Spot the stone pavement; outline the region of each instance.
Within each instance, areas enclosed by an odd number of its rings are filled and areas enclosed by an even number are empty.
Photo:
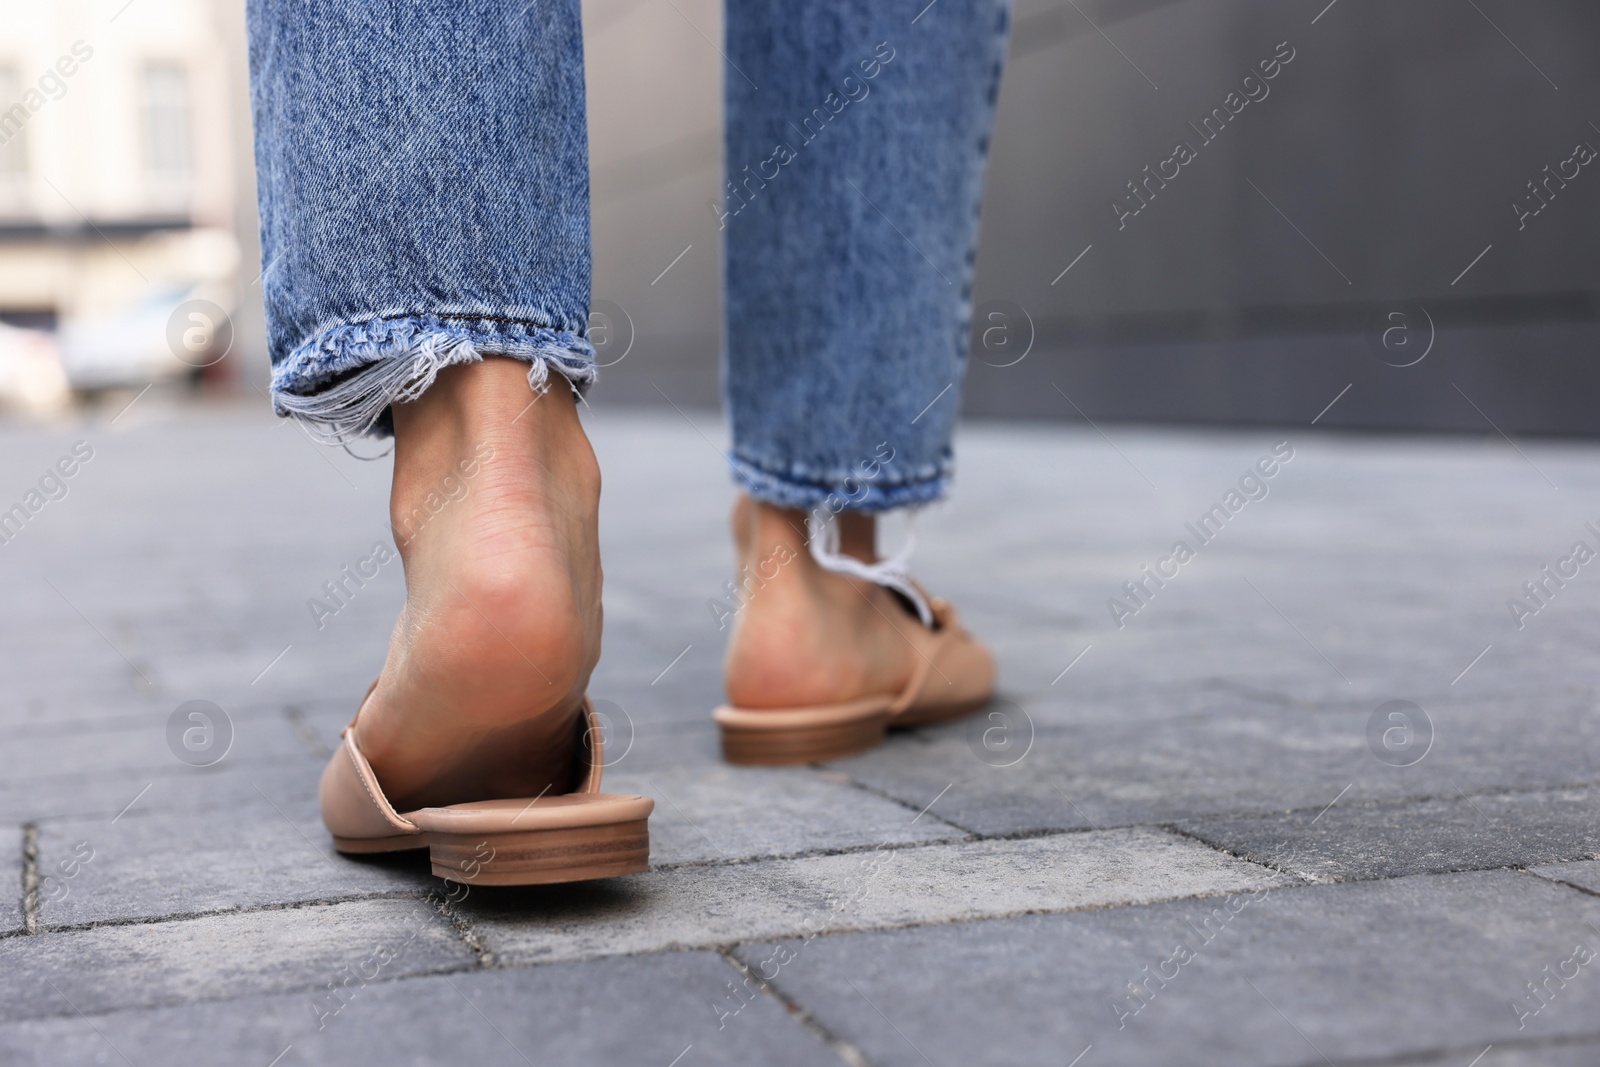
[[[1600,715],[1600,567],[1572,558],[1575,541],[1599,550],[1600,448],[1591,444],[1347,437],[1307,428],[1279,433],[966,425],[955,499],[921,521],[918,569],[998,651],[1003,696],[975,720],[898,735],[879,751],[825,766],[766,770],[721,765],[711,724],[722,638],[709,605],[728,576],[720,428],[714,414],[599,411],[590,420],[605,472],[606,652],[592,689],[614,721],[607,785],[657,797],[652,872],[573,888],[450,890],[411,857],[356,861],[333,854],[315,812],[316,775],[373,672],[403,591],[397,565],[384,566],[319,625],[306,604],[384,541],[387,466],[316,446],[254,406],[177,407],[148,396],[123,416],[52,427],[0,426],[0,511],[19,501],[80,440],[93,454],[0,551],[4,852],[12,891],[0,899],[0,1062],[277,1065],[370,1063],[1051,1065],[1594,1064],[1600,1054]],[[168,722],[189,700],[218,707],[185,747]],[[1294,451],[1267,479],[1245,477],[1282,440]]]

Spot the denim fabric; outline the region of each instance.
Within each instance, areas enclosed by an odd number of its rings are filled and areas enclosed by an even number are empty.
[[[418,395],[441,366],[498,353],[528,360],[536,387],[551,367],[578,384],[593,379],[594,352],[585,338],[590,278],[587,148],[579,0],[420,0],[380,2],[249,0],[248,20],[266,306],[275,407],[335,440],[384,429],[389,401]]]
[[[1009,8],[1004,0],[953,0],[855,4],[838,0],[744,0],[726,5],[726,50],[732,68],[724,72],[726,184],[719,212],[723,227],[726,322],[723,391],[732,423],[734,476],[757,497],[800,508],[843,499],[852,509],[875,510],[924,503],[943,495],[953,462],[950,445],[963,375],[981,183],[1005,42]]]
[[[337,441],[387,427],[388,405],[419,394],[442,366],[496,353],[526,359],[537,387],[552,368],[579,386],[594,378],[594,353],[585,338],[590,276],[587,158],[578,0],[467,0],[336,4],[328,0],[248,0],[267,317],[276,408]],[[792,506],[837,505],[873,510],[927,502],[943,494],[951,469],[950,441],[960,393],[981,180],[1007,28],[1007,0],[893,0],[741,0],[726,10],[726,189],[713,207],[723,228],[727,322],[723,388],[732,423],[734,476],[758,498]]]

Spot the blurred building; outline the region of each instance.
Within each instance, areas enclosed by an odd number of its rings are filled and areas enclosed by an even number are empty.
[[[985,416],[1365,427],[1600,434],[1600,364],[1590,356],[1600,341],[1600,181],[1585,160],[1600,141],[1600,115],[1585,110],[1600,80],[1587,52],[1600,34],[1600,6],[1589,0],[1412,0],[1016,0],[985,193],[965,412]],[[141,384],[205,361],[172,341],[199,330],[180,305],[203,298],[230,316],[231,356],[209,373],[265,384],[242,0],[0,0],[0,404],[23,377],[48,394],[40,375],[18,374],[57,348],[76,385]],[[721,321],[719,227],[705,203],[721,193],[721,0],[586,0],[584,8],[594,249],[593,297],[603,369],[595,403],[716,404]],[[1174,164],[1175,141],[1195,141],[1196,160]],[[921,46],[910,19],[895,47]],[[1267,62],[1275,77],[1245,84]]]
[[[81,0],[49,4],[11,2],[4,5],[5,33],[0,39],[0,323],[46,334],[53,341],[67,375],[81,389],[140,384],[190,372],[209,357],[203,352],[174,353],[167,337],[173,314],[186,301],[204,299],[227,312],[234,303],[241,257],[235,236],[238,168],[233,141],[236,118],[229,105],[239,50],[227,47],[217,15],[224,5],[192,0]],[[8,351],[15,357],[17,333],[0,333],[0,390]],[[184,319],[191,347],[201,335]]]

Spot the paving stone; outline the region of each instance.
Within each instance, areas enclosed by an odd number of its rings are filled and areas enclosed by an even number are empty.
[[[724,598],[723,585],[734,577],[734,561],[721,529],[735,496],[724,462],[675,411],[626,414],[597,408],[589,424],[598,459],[608,473],[601,515],[601,545],[606,564],[606,647],[590,688],[593,695],[621,704],[638,724],[705,722],[722,698],[721,659],[728,631],[719,629],[707,601]],[[726,440],[715,414],[694,412],[696,423],[712,441]]]
[[[1191,679],[1199,672],[1253,677],[1293,659],[1298,675],[1296,695],[1337,691],[1347,684],[1242,580],[1248,576],[1336,662],[1341,656],[1321,631],[1342,631],[1362,664],[1382,665],[1393,682],[1413,684],[1421,666],[1452,664],[1440,680],[1447,684],[1489,641],[1511,636],[1504,599],[1541,565],[1528,559],[1535,545],[1565,546],[1586,517],[1577,498],[1540,500],[1507,469],[1473,466],[1487,480],[1466,488],[1462,465],[1452,464],[1445,451],[1344,438],[1307,443],[1288,474],[1296,478],[1232,525],[1123,632],[1112,628],[1103,603],[1176,535],[1204,496],[1183,502],[1181,487],[1165,494],[1144,487],[1149,503],[1111,492],[1094,471],[1074,467],[1069,504],[1093,499],[1093,508],[1063,509],[1025,484],[1034,475],[1028,463],[996,464],[986,450],[1003,447],[1048,463],[1041,445],[1008,429],[987,440],[964,442],[963,469],[982,463],[983,478],[966,480],[957,494],[961,504],[976,492],[1000,515],[1025,495],[1031,522],[1011,524],[1017,532],[974,529],[970,535],[1002,543],[984,563],[1000,571],[985,578],[1013,601],[1031,594],[1088,623],[1060,653],[1047,681],[1091,640],[1096,647],[1073,674],[1099,672],[1154,681]],[[1185,612],[1204,619],[1224,637],[1246,620],[1255,622],[1255,639],[1224,644],[1181,624]],[[1178,461],[1182,484],[1205,484],[1200,476],[1228,446],[1218,437],[1202,462]],[[1406,528],[1405,542],[1373,545],[1356,532]],[[1569,647],[1564,666],[1593,661],[1596,645]],[[1511,662],[1500,646],[1474,670],[1475,677]],[[1138,432],[1135,440],[1158,442],[1163,466],[1176,458],[1167,441]],[[1342,662],[1357,687],[1365,681],[1363,673]],[[1482,518],[1492,506],[1494,525],[1486,531]],[[941,549],[931,543],[923,555],[933,558]],[[1524,562],[1505,565],[1521,549]],[[969,549],[960,562],[973,571]],[[1112,537],[1128,547],[1109,550]],[[1479,623],[1485,634],[1469,641]]]
[[[1530,868],[1531,873],[1575,886],[1596,894],[1600,896],[1600,863],[1593,860],[1587,860],[1543,865]]]
[[[1529,866],[1563,860],[1600,858],[1600,789],[1575,789],[1504,795],[1480,795],[1404,804],[1335,805],[1324,810],[1238,819],[1185,821],[1183,830],[1230,852],[1256,858],[1275,857],[1272,865],[1317,882],[1392,877],[1422,873]]]
[[[1091,1067],[1133,1031],[1157,1031],[1147,1062],[1323,1062],[1239,977],[1249,977],[1337,1060],[1381,1046],[1418,1063],[1468,1064],[1496,1036],[1483,1062],[1587,1062],[1600,1033],[1571,1028],[1589,970],[1521,1031],[1497,1028],[1517,985],[1558,960],[1573,905],[1600,889],[1594,861],[1545,863],[1587,854],[1583,807],[1600,774],[1600,579],[1585,574],[1517,630],[1505,602],[1600,515],[1600,448],[1587,442],[1519,444],[1563,490],[1557,494],[1505,443],[1295,434],[1295,461],[1122,631],[1104,606],[1282,434],[1104,427],[1008,425],[963,425],[955,496],[923,522],[915,568],[998,653],[1003,694],[990,711],[1027,711],[1038,733],[1020,764],[995,768],[965,723],[895,735],[881,750],[824,769],[730,770],[720,763],[708,711],[719,701],[724,640],[706,605],[732,573],[723,520],[734,493],[717,454],[726,437],[714,413],[623,412],[599,402],[585,415],[606,473],[607,643],[591,692],[624,708],[637,736],[606,784],[658,794],[656,861],[690,865],[569,889],[474,893],[462,907],[503,961],[524,962],[794,935],[820,914],[827,930],[940,922],[881,935],[889,958],[850,977],[937,1062],[1072,1062],[1115,986],[1169,955],[1164,921],[1203,916],[1201,901],[1145,906],[1137,902],[1251,890],[1275,874],[1186,839],[1129,824],[1230,827],[1234,844],[1313,877],[1362,878],[1459,864],[1541,863],[1509,882],[1406,877],[1404,885],[1507,885],[1495,910],[1465,890],[1388,890],[1369,882],[1276,891],[1232,920],[1243,934],[1289,899],[1315,900],[1233,959],[1222,935],[1154,1004],[1078,1063]],[[89,841],[96,855],[44,906],[46,922],[74,923],[397,891],[432,883],[421,863],[328,860],[314,796],[325,753],[381,662],[401,584],[388,572],[318,631],[304,603],[382,528],[390,466],[318,448],[251,405],[164,408],[149,396],[117,423],[0,429],[0,484],[26,485],[73,439],[92,437],[98,458],[3,554],[0,725],[9,772],[0,782],[0,816],[12,829],[12,885],[20,887],[20,823],[37,823],[47,874]],[[0,938],[12,980],[55,997],[29,967],[77,977],[112,950],[93,938],[155,938],[150,954],[89,982],[96,1017],[137,1062],[272,1062],[280,1018],[314,1022],[295,963],[328,943],[371,950],[399,901],[264,910],[308,925],[243,934],[184,920]],[[642,1062],[757,1061],[810,1057],[820,1045],[779,1012],[746,1041],[730,1032],[769,1012],[758,1000],[705,1041],[673,1027],[714,1011],[698,987],[732,969],[703,953],[640,958],[451,977],[511,990],[492,1019],[538,1061]],[[438,978],[364,989],[376,1008],[328,1045],[333,1026],[284,1058],[523,1062]],[[164,717],[190,698],[215,700],[237,718],[240,748],[207,771],[178,765],[163,748]],[[107,1053],[84,1022],[56,1003],[49,1018],[0,1028],[0,1059],[56,1063]],[[1390,698],[1418,700],[1434,718],[1435,746],[1416,767],[1380,765],[1364,740],[1368,716]],[[634,967],[652,976],[638,1014],[615,1024],[585,983],[629,989]],[[855,1004],[870,1059],[921,1062],[873,1010]],[[926,842],[957,833],[941,821],[986,832],[1088,831],[1021,841]],[[876,874],[854,855],[805,854],[915,840]],[[554,1004],[570,985],[569,1039],[526,1005]],[[1271,852],[1273,830],[1304,825],[1299,853]],[[912,953],[970,927],[977,948]],[[902,1002],[933,1016],[934,1041],[901,1020]],[[1106,908],[1036,920],[988,918],[1036,909]],[[856,994],[835,976],[803,1008]],[[18,925],[19,890],[0,904],[0,932]],[[442,998],[460,1005],[440,1028],[427,1011]],[[723,855],[804,857],[728,865]],[[1471,929],[1460,935],[1443,916],[1456,905]],[[842,938],[810,941],[800,964]],[[51,944],[84,946],[67,966]],[[994,966],[963,971],[970,949]],[[1018,946],[1012,927],[1047,931]]]
[[[149,811],[136,810],[114,822],[104,818],[47,821],[39,830],[39,869],[52,880],[41,893],[42,921],[51,925],[193,913],[230,907],[359,896],[386,891],[431,890],[437,885],[421,858],[355,859],[335,854],[321,825],[309,775],[301,788],[285,797],[245,789],[229,806],[187,805],[170,794]],[[652,822],[652,862],[656,865],[956,839],[962,832],[807,769],[764,770],[724,767],[608,776],[607,789],[645,792],[659,801]]]
[[[1481,1048],[1454,1048],[1417,1058],[1388,1061],[1398,1067],[1446,1067],[1469,1064],[1473,1067],[1591,1067],[1600,1060],[1600,1041],[1558,1039],[1553,1041],[1504,1042]],[[1477,1064],[1471,1064],[1472,1059],[1480,1056]]]
[[[18,1067],[119,1061],[119,1050],[133,1062],[266,1066],[273,1061],[309,1065],[467,1063],[482,1065],[672,1064],[711,1064],[838,1065],[839,1058],[768,995],[757,995],[720,1027],[713,1007],[730,996],[726,985],[742,977],[714,952],[682,952],[643,957],[371,982],[354,988],[339,1011],[316,990],[147,1010],[0,1024],[0,1060]]]
[[[175,766],[185,767],[169,746],[167,735],[169,718],[179,705],[175,704],[151,714],[97,729],[49,731],[35,729],[7,741],[19,763],[10,774],[19,783],[71,773],[101,774],[141,770],[162,771]],[[251,765],[305,754],[305,745],[281,714],[227,714],[232,728],[231,746],[221,758],[232,766]]]
[[[1423,760],[1401,768],[1380,761],[1366,740],[1373,710],[1305,712],[1290,708],[1241,707],[1235,714],[1154,724],[1136,721],[1036,729],[1033,745],[1014,765],[997,767],[1014,753],[986,753],[982,742],[989,714],[998,709],[1020,715],[1027,709],[997,705],[967,720],[892,737],[888,745],[831,765],[866,786],[917,807],[949,786],[931,812],[957,825],[985,834],[1145,823],[1323,807],[1347,788],[1348,800],[1439,796],[1499,789],[1586,784],[1600,779],[1600,721],[1587,694],[1553,692],[1541,695],[1536,723],[1508,714],[1508,705],[1497,700],[1459,700],[1454,705],[1429,702],[1435,742]]]
[[[24,781],[0,779],[0,811],[18,822],[46,820],[54,818],[102,818],[108,821],[125,809],[132,811],[168,810],[191,811],[212,808],[222,812],[235,805],[260,803],[262,791],[276,800],[297,796],[314,796],[325,759],[302,755],[245,767],[229,766],[227,760],[213,768],[193,768],[169,758],[167,765],[98,774],[70,772]]]
[[[251,993],[323,989],[331,982],[343,982],[347,968],[365,971],[378,966],[392,977],[474,966],[476,957],[432,903],[415,900],[378,900],[252,911],[164,922],[117,925],[0,938],[0,996],[10,1018],[86,1014],[235,997]],[[393,960],[368,963],[380,949]]]
[[[263,905],[362,897],[382,893],[428,893],[440,887],[424,859],[407,856],[348,858],[335,853],[311,796],[282,801],[261,795],[231,805],[132,813],[112,823],[104,819],[51,821],[39,826],[40,920],[50,926],[192,914]]]
[[[592,695],[619,703],[642,722],[692,722],[709,720],[712,710],[723,701],[722,662],[727,634],[716,630],[703,596],[698,603],[685,598],[647,597],[637,620],[621,617],[612,629],[612,602],[629,596],[629,590],[620,587],[614,596],[608,587],[606,599],[607,637],[614,638],[596,671],[591,686]],[[727,568],[719,559],[718,571]],[[714,584],[709,591],[720,596]]]
[[[734,767],[724,764],[703,767],[606,774],[606,790],[643,793],[657,800],[651,819],[652,864],[671,864],[785,855],[868,846],[895,845],[961,838],[966,832],[855,787],[835,772],[830,778],[804,767],[775,769]]]
[[[1141,721],[1153,724],[1173,720],[1229,717],[1241,711],[1281,710],[1288,708],[1311,712],[1327,709],[1325,705],[1302,701],[1262,684],[1253,685],[1237,679],[1206,678],[1167,682],[1123,677],[1110,682],[1089,683],[1077,671],[1087,665],[1092,649],[1063,677],[1060,672],[1072,663],[1075,653],[1062,655],[1053,675],[1062,679],[1059,685],[1030,690],[1006,688],[1000,698],[1025,709],[1035,727],[1044,728]],[[1051,664],[1059,652],[1046,659],[1038,650],[1030,650],[1028,658],[1036,663]]]
[[[1190,840],[1140,829],[1026,839],[925,846],[742,864],[676,868],[590,886],[518,890],[473,895],[460,907],[498,960],[517,963],[717,945],[819,929],[866,928],[947,921],[1032,911],[1055,911],[1188,896],[1211,895],[1292,884],[1291,879],[1256,865],[1239,862]]]
[[[819,937],[812,940],[741,946],[735,954],[876,1064],[982,1063],[999,1065],[1071,1062],[1092,1045],[1083,1064],[1219,1064],[1237,1067],[1381,1060],[1520,1040],[1594,1037],[1600,982],[1590,963],[1519,1031],[1513,1001],[1529,995],[1522,986],[1573,955],[1575,941],[1600,947],[1600,900],[1518,872],[1477,872],[1298,888],[1207,900]],[[1147,982],[1149,995],[1136,999],[1127,989],[1130,982]]]
[[[608,750],[605,782],[610,783],[614,775],[650,775],[663,769],[687,771],[710,771],[730,768],[721,758],[719,734],[709,716],[704,719],[683,721],[634,721],[633,743],[620,758],[613,761]],[[620,730],[612,735],[620,740],[625,735]],[[613,700],[613,706],[623,706]]]

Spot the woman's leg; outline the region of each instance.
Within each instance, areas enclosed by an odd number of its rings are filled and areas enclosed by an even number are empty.
[[[251,66],[274,406],[327,440],[393,429],[396,439],[391,512],[408,593],[377,688],[360,713],[360,742],[396,806],[567,791],[578,703],[600,649],[600,575],[596,538],[599,475],[566,382],[582,385],[593,377],[593,352],[584,337],[590,277],[587,161],[579,0],[421,0],[415,3],[346,4],[323,0],[250,0]]]
[[[862,4],[839,0],[750,0],[727,6],[726,140],[727,183],[720,215],[724,229],[727,332],[725,395],[732,422],[734,476],[755,500],[734,512],[741,564],[755,570],[775,555],[787,561],[738,615],[725,673],[731,702],[744,708],[819,703],[900,688],[911,670],[911,649],[899,631],[906,617],[887,592],[820,569],[805,550],[805,512],[844,504],[841,551],[873,559],[873,512],[934,501],[945,493],[952,463],[950,443],[961,387],[982,175],[1005,41],[1006,0],[947,0]]]

